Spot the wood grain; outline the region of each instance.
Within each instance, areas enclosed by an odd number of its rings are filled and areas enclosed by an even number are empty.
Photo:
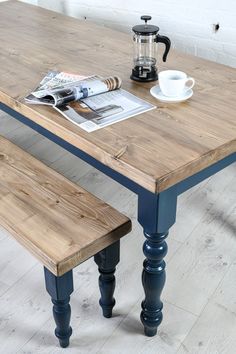
[[[0,134],[44,161],[48,149],[47,163],[66,177],[78,181],[81,186],[132,218],[132,230],[129,236],[121,238],[121,261],[118,268],[116,292],[117,304],[115,308],[115,315],[111,321],[104,321],[98,308],[97,269],[92,258],[74,269],[75,291],[71,300],[73,331],[72,346],[66,351],[70,354],[78,354],[78,348],[87,353],[108,353],[110,348],[123,354],[158,354],[171,354],[175,353],[181,344],[180,353],[218,353],[223,354],[234,353],[235,341],[235,280],[236,273],[235,260],[236,250],[235,233],[235,212],[231,211],[234,204],[236,164],[230,166],[193,188],[182,194],[178,198],[177,223],[171,230],[168,242],[169,250],[167,257],[168,269],[167,283],[163,296],[165,308],[165,317],[158,336],[149,340],[143,336],[143,329],[139,320],[140,310],[140,303],[143,298],[143,289],[141,283],[143,231],[136,219],[137,205],[137,196],[90,166],[90,172],[81,160],[73,158],[68,152],[61,156],[59,147],[38,134],[33,140],[31,129],[21,124],[21,128],[14,129],[13,120],[5,115],[4,124],[0,124]],[[31,255],[4,231],[0,230],[0,305],[1,323],[0,340],[2,353],[15,353],[54,354],[58,352],[56,339],[51,334],[54,328],[53,320],[50,315],[51,307],[43,285],[42,266]],[[187,311],[204,300],[206,305],[198,317]],[[197,250],[193,262],[189,261],[189,241]],[[176,277],[178,280],[173,287],[167,284]],[[192,296],[185,296],[190,289]],[[60,157],[55,162],[55,153]],[[185,301],[179,301],[184,294]],[[197,262],[203,266],[193,266]],[[206,289],[203,289],[203,278]],[[192,285],[196,290],[193,294]],[[226,273],[221,270],[225,268]]]
[[[176,354],[196,353],[201,354],[205,353],[228,354],[235,352],[236,340],[235,333],[236,323],[235,300],[235,292],[236,288],[234,279],[236,275],[236,265],[235,261],[230,267],[224,278],[217,288],[211,299],[207,304],[188,335],[181,345]]]
[[[32,253],[50,270],[57,275],[61,275],[116,241],[129,232],[132,226],[129,219],[85,190],[74,184],[4,138],[0,136],[0,224],[5,228],[22,244]]]
[[[171,68],[182,70],[197,80],[193,97],[187,102],[168,105],[157,101],[150,95],[149,91],[153,83],[137,83],[129,79],[132,66],[132,39],[129,35],[99,26],[87,21],[80,21],[40,8],[19,2],[9,1],[0,4],[0,101],[11,107],[45,128],[89,154],[106,165],[119,172],[152,192],[158,192],[163,190],[236,151],[236,101],[233,96],[236,91],[236,74],[235,69],[176,52],[172,48],[167,64],[160,64],[159,70]],[[157,109],[91,133],[87,133],[74,125],[48,107],[32,106],[24,104],[23,97],[33,89],[47,71],[54,69],[84,74],[119,75],[123,81],[123,87],[136,95],[157,105]]]

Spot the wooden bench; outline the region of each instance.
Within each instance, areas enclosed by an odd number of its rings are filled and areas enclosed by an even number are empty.
[[[115,279],[114,274],[116,265],[119,261],[119,239],[131,230],[131,223],[129,219],[85,190],[71,182],[4,138],[0,136],[0,224],[11,233],[14,238],[20,243],[44,265],[46,288],[52,299],[53,305],[53,313],[56,324],[55,333],[62,347],[67,347],[72,331],[70,324],[70,296],[73,291],[73,282],[72,269],[94,255],[100,273],[99,284],[101,295],[100,303],[105,317],[111,317],[115,301],[113,297],[115,286]]]

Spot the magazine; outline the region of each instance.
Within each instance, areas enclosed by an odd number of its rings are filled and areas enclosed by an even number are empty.
[[[32,93],[25,97],[26,102],[32,104],[38,104],[49,105],[62,114],[67,119],[86,131],[91,132],[101,128],[123,120],[144,112],[156,108],[153,105],[137,97],[121,88],[121,79],[116,76],[105,78],[100,77],[96,75],[87,77],[80,75],[69,74],[65,72],[50,71],[43,79],[38,86]]]

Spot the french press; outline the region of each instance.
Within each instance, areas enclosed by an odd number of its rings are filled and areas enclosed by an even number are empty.
[[[134,44],[134,67],[131,74],[130,78],[136,81],[140,81],[144,82],[153,81],[158,79],[158,74],[156,65],[157,61],[157,43],[164,43],[166,47],[163,56],[163,60],[165,63],[171,44],[169,37],[158,35],[159,27],[153,25],[147,24],[147,21],[151,20],[151,16],[141,16],[141,20],[145,20],[145,24],[137,25],[132,28],[134,34],[133,38]]]

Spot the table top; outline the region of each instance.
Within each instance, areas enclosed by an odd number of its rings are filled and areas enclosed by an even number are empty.
[[[132,35],[127,34],[96,25],[89,21],[81,21],[34,6],[15,1],[0,3],[0,101],[103,163],[154,193],[162,191],[236,151],[236,69],[177,52],[171,49],[167,63],[163,63],[159,60],[159,70],[168,69],[176,69],[184,71],[196,79],[193,98],[185,102],[176,104],[168,104],[157,101],[150,95],[149,90],[155,83],[138,83],[129,79],[132,67]],[[26,105],[23,99],[38,83],[49,70],[58,70],[87,75],[96,74],[104,76],[119,75],[123,81],[123,88],[156,105],[156,109],[91,133],[86,132],[68,121],[50,107]],[[164,49],[159,45],[159,53]]]

